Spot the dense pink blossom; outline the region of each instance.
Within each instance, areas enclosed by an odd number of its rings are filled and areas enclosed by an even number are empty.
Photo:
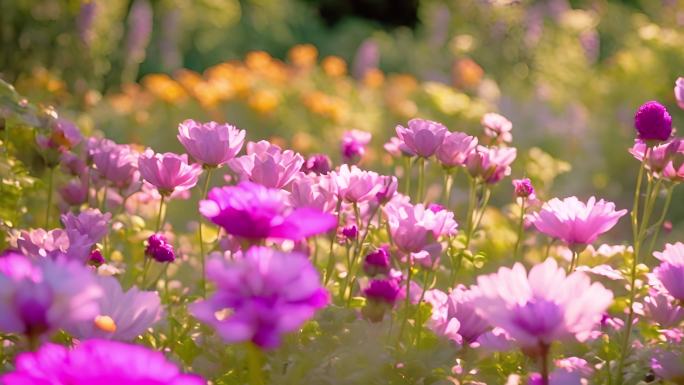
[[[408,127],[404,127],[399,124],[396,128],[397,136],[410,151],[421,157],[427,158],[433,155],[442,143],[448,131],[446,127],[440,123],[423,119],[413,119],[408,122]]]
[[[401,298],[403,291],[396,279],[390,278],[388,279],[375,279],[371,280],[368,286],[363,291],[364,295],[371,301],[380,301],[393,306],[397,300]]]
[[[167,238],[161,233],[155,233],[150,236],[147,240],[147,245],[145,249],[145,253],[148,257],[153,259],[158,262],[162,263],[169,262],[173,262],[176,258],[174,249],[172,244],[168,242]]]
[[[555,198],[545,203],[540,211],[532,214],[531,220],[537,230],[553,238],[559,239],[571,246],[582,244],[592,244],[598,236],[608,231],[615,226],[620,218],[626,214],[627,210],[616,211],[614,203],[601,200],[597,201],[593,196],[586,203],[581,201],[577,197],[573,196],[562,200]]]
[[[154,153],[151,149],[147,149],[139,158],[138,165],[142,178],[149,183],[157,188],[160,194],[165,195],[169,195],[174,192],[189,190],[196,185],[203,168],[198,164],[188,164],[187,154],[179,155],[172,153]]]
[[[470,153],[466,161],[466,167],[471,177],[481,180],[489,184],[493,184],[498,182],[506,176],[510,175],[511,171],[510,166],[517,156],[517,151],[515,148],[503,147],[495,147],[477,146],[476,150]]]
[[[474,151],[477,146],[478,142],[477,138],[461,132],[450,132],[452,133],[447,133],[442,143],[439,147],[435,154],[437,159],[444,167],[449,168],[457,166],[464,166],[469,155]]]
[[[107,233],[109,224],[111,217],[110,213],[103,213],[97,209],[88,208],[76,215],[72,213],[63,214],[61,217],[62,223],[64,224],[66,231],[74,231],[82,235],[86,235],[89,242],[93,245],[101,241]]]
[[[654,273],[661,283],[664,288],[668,291],[670,295],[678,300],[684,300],[684,243],[678,242],[674,244],[666,244],[665,249],[661,252],[655,252],[654,256],[661,261],[661,265],[654,269]]]
[[[490,328],[490,324],[475,311],[475,303],[478,299],[475,291],[469,290],[463,285],[458,285],[449,292],[448,295],[444,295],[443,301],[433,304],[433,314],[439,315],[431,320],[430,326],[435,332],[457,342],[461,339],[468,344],[475,342],[484,333]],[[458,328],[454,327],[454,319],[458,324]],[[452,333],[457,333],[459,337],[457,337]]]
[[[522,264],[516,263],[512,269],[502,266],[497,273],[477,277],[477,291],[478,299],[473,303],[479,315],[486,319],[491,325],[503,328],[522,348],[534,348],[543,345],[549,346],[553,341],[575,339],[584,340],[600,320],[613,299],[613,294],[599,283],[592,283],[584,273],[576,272],[566,276],[565,270],[559,267],[554,259],[549,258],[544,263],[533,266],[528,275]]]
[[[314,154],[309,156],[303,166],[301,171],[308,173],[313,173],[318,175],[322,175],[327,174],[332,170],[332,162],[328,156],[324,154]]]
[[[212,167],[222,166],[237,155],[243,146],[246,133],[232,125],[228,124],[222,124],[212,121],[204,123],[190,119],[188,119],[179,124],[177,138],[184,147],[189,155],[202,164]]]
[[[482,126],[484,127],[485,135],[493,140],[508,143],[512,142],[512,123],[505,117],[496,113],[487,113],[482,117],[481,122]]]
[[[39,258],[46,258],[56,259],[64,257],[71,260],[75,260],[85,262],[93,245],[88,234],[82,234],[75,230],[69,230],[55,229],[48,231],[40,229],[22,230],[17,240],[17,245],[23,254],[30,257]]]
[[[386,245],[383,247],[379,247],[374,251],[366,255],[363,266],[364,271],[367,275],[372,277],[378,275],[385,275],[389,273],[391,268],[391,264],[389,251],[389,247]]]
[[[639,107],[634,118],[634,123],[639,139],[646,141],[664,141],[668,139],[672,132],[672,119],[666,108],[661,104],[656,101],[648,101]]]
[[[296,253],[285,253],[264,247],[251,247],[242,257],[231,262],[215,259],[208,262],[208,278],[216,283],[217,291],[213,296],[192,306],[191,311],[198,319],[213,326],[225,341],[231,343],[250,341],[263,348],[274,348],[280,345],[282,334],[297,330],[329,301],[327,292],[321,285],[317,270],[304,255]],[[218,317],[217,312],[229,310],[229,315]]]
[[[366,147],[370,142],[372,137],[371,133],[359,130],[350,130],[345,132],[344,132],[341,143],[341,151],[343,159],[347,162],[356,163],[365,155]]]
[[[512,182],[514,189],[515,196],[521,198],[530,198],[534,199],[535,191],[529,178],[524,178],[520,179],[514,179]]]
[[[357,203],[371,200],[375,198],[377,193],[383,188],[380,178],[380,175],[372,171],[363,170],[355,166],[350,166],[343,164],[338,170],[332,173],[335,186],[340,199],[353,203]]]
[[[284,188],[293,180],[304,164],[304,159],[301,155],[290,150],[282,151],[280,147],[267,141],[262,141],[255,143],[250,141],[247,145],[247,155],[235,158],[229,161],[228,165],[243,181],[248,180],[265,186],[271,188]]]
[[[87,144],[89,156],[95,166],[98,176],[107,181],[114,187],[119,188],[126,188],[134,184],[141,178],[138,169],[138,161],[140,154],[128,145],[121,145],[107,139],[100,139],[90,138]]]

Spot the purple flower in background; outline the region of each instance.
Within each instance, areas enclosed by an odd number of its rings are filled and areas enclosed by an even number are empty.
[[[126,48],[126,57],[127,61],[137,64],[142,62],[145,57],[145,52],[151,36],[153,20],[153,10],[148,0],[135,0],[129,13],[128,22]]]
[[[527,198],[531,197],[534,198],[535,191],[529,178],[523,178],[521,179],[515,179],[511,182],[513,183],[515,196],[521,198]]]
[[[16,368],[11,372],[0,376],[0,381],[5,385],[47,384],[56,385],[206,385],[206,381],[197,376],[182,374],[174,363],[169,362],[161,352],[154,351],[142,346],[107,340],[89,340],[81,343],[71,350],[63,346],[50,343],[43,346],[36,352],[23,353],[17,359]]]
[[[487,113],[482,117],[481,122],[482,126],[484,127],[485,135],[495,142],[511,143],[512,139],[512,123],[505,117],[496,113]]]
[[[373,277],[377,275],[386,275],[390,272],[391,266],[389,251],[389,247],[385,245],[366,255],[363,266],[364,271],[368,276]]]
[[[436,157],[443,167],[450,168],[457,166],[464,166],[468,157],[475,149],[478,143],[478,139],[461,132],[455,132],[451,133],[447,133],[444,140],[436,152]]]
[[[80,130],[71,121],[61,118],[57,118],[51,122],[49,137],[39,133],[36,138],[36,142],[41,149],[56,149],[62,152],[67,151],[75,146],[83,140]]]
[[[684,319],[684,308],[676,303],[675,302],[672,297],[664,293],[654,292],[645,297],[643,302],[645,315],[646,314],[649,319],[657,323],[664,328],[670,328],[678,326]]]
[[[372,137],[371,133],[359,130],[351,130],[344,133],[341,144],[341,151],[344,161],[350,163],[357,163],[365,155],[366,147],[370,142]]]
[[[140,291],[136,286],[124,291],[116,278],[108,276],[97,276],[96,279],[104,294],[98,301],[99,307],[99,314],[90,321],[76,324],[68,331],[80,340],[97,338],[102,339],[111,339],[123,341],[131,341],[143,334],[152,326],[161,319],[163,314],[159,294],[155,291]]]
[[[549,346],[552,342],[576,338],[581,341],[587,338],[613,300],[613,294],[599,283],[592,284],[584,273],[576,272],[566,277],[564,269],[558,267],[554,259],[549,258],[544,263],[534,266],[528,274],[522,264],[516,263],[512,269],[502,267],[495,273],[478,277],[476,291],[478,299],[473,302],[476,312],[494,326],[502,328],[523,348],[535,349],[541,346]]]
[[[82,234],[74,230],[69,230],[55,229],[48,231],[40,229],[22,230],[17,240],[17,245],[24,255],[34,258],[47,258],[56,259],[64,257],[70,260],[75,260],[85,262],[89,255],[92,244],[90,238],[87,234]]]
[[[145,250],[145,254],[149,257],[161,263],[169,262],[173,262],[175,259],[175,254],[174,250],[173,245],[169,243],[164,235],[160,233],[157,233],[150,236],[147,241],[147,245]]]
[[[95,31],[93,27],[98,11],[98,3],[93,1],[82,2],[76,21],[77,31],[82,42],[88,47],[90,46],[95,36]]]
[[[228,164],[230,168],[240,176],[241,180],[248,180],[272,188],[284,188],[293,180],[304,164],[304,160],[301,155],[290,150],[283,151],[276,145],[272,144],[267,141],[261,141],[256,143],[250,141],[247,145],[247,155],[230,160]]]
[[[684,77],[678,77],[676,81],[674,90],[675,98],[679,107],[683,109],[684,109]]]
[[[378,174],[372,171],[363,170],[355,166],[351,166],[343,164],[338,171],[334,171],[332,174],[338,195],[343,200],[354,203],[358,203],[373,200],[383,187]]]
[[[367,288],[362,291],[366,297],[370,301],[383,302],[391,306],[395,304],[397,300],[401,298],[402,292],[401,287],[396,279],[391,278],[387,279],[375,279],[371,280]]]
[[[464,285],[459,285],[453,288],[441,303],[433,304],[433,314],[438,314],[439,316],[432,319],[429,326],[438,334],[443,335],[453,340],[458,341],[451,333],[457,333],[465,343],[469,344],[474,342],[490,328],[490,324],[474,310],[477,299],[476,291],[468,290]],[[453,325],[455,319],[459,326],[457,329]]]
[[[138,165],[140,173],[143,179],[152,185],[156,187],[160,194],[165,195],[169,195],[174,192],[189,190],[196,185],[202,170],[200,164],[188,164],[187,154],[179,155],[172,153],[154,153],[151,149],[147,149],[140,157],[138,161]]]
[[[109,213],[102,214],[99,209],[88,208],[82,211],[77,215],[71,213],[63,214],[61,217],[62,222],[67,232],[73,231],[81,235],[87,236],[89,242],[93,245],[101,241],[108,232],[109,222],[111,218],[111,214]]]
[[[443,142],[448,131],[446,127],[440,123],[423,119],[413,119],[408,122],[408,128],[398,125],[396,131],[398,138],[413,152],[421,157],[428,158],[434,154]]]
[[[78,206],[86,202],[88,197],[88,186],[87,182],[79,179],[73,179],[63,186],[58,189],[59,193],[62,199],[67,205],[72,206]]]
[[[378,43],[371,39],[365,39],[359,47],[356,53],[353,65],[353,74],[355,79],[363,79],[366,74],[369,70],[375,69],[379,67],[380,53]]]
[[[87,167],[85,161],[77,155],[72,152],[63,152],[60,156],[60,163],[62,168],[65,172],[75,176],[83,175],[87,173]]]
[[[649,101],[640,106],[634,117],[634,123],[639,139],[646,141],[663,141],[668,140],[672,132],[672,119],[666,108],[661,104],[656,101]]]
[[[511,168],[510,166],[517,156],[517,149],[508,147],[492,147],[478,146],[475,151],[470,153],[466,162],[466,166],[469,173],[473,178],[477,178],[489,184],[495,184],[511,173]]]
[[[593,196],[585,203],[580,201],[577,197],[573,196],[562,200],[555,198],[545,203],[540,211],[532,214],[531,220],[537,230],[553,238],[560,239],[570,246],[592,244],[598,236],[608,231],[616,225],[620,218],[626,214],[627,210],[616,211],[614,203],[601,200],[597,201]]]
[[[212,121],[203,123],[189,119],[182,122],[179,126],[179,133],[177,137],[188,153],[196,160],[204,165],[212,167],[222,166],[237,155],[242,148],[246,134],[245,131],[228,124],[220,124]]]
[[[332,162],[328,156],[324,154],[312,154],[306,161],[303,167],[302,171],[309,173],[313,173],[318,175],[322,175],[327,174],[332,170]]]
[[[679,384],[683,378],[684,380],[684,355],[680,352],[661,350],[657,350],[652,353],[651,364],[651,368],[656,375],[660,378],[668,381],[672,381]]]
[[[90,138],[87,143],[89,155],[96,168],[98,175],[111,183],[113,187],[123,189],[128,187],[139,181],[140,176],[138,170],[138,159],[140,154],[134,150],[128,145],[119,145],[108,139],[99,139]]]
[[[684,243],[678,242],[674,244],[666,244],[665,249],[661,252],[654,252],[653,255],[662,262],[660,265],[654,269],[654,273],[663,286],[671,296],[680,301],[684,300]]]
[[[200,320],[213,326],[224,340],[229,343],[250,341],[263,348],[274,348],[280,345],[281,335],[298,329],[329,301],[327,292],[321,285],[317,270],[303,254],[295,253],[285,253],[264,247],[252,247],[242,257],[231,262],[215,259],[208,262],[208,278],[216,283],[217,291],[212,297],[191,307],[192,314]],[[221,311],[229,310],[228,315],[217,316]]]
[[[298,240],[329,231],[337,226],[337,219],[332,215],[307,207],[292,209],[286,205],[287,195],[283,190],[270,189],[258,184],[249,182],[242,182],[236,186],[227,186],[220,188],[214,188],[209,192],[208,199],[201,201],[199,210],[203,216],[225,229],[227,233],[240,237],[254,240],[270,238],[276,238]]]
[[[23,255],[9,252],[0,257],[0,330],[7,333],[22,333],[36,338],[44,335],[48,335],[61,328],[69,328],[81,322],[87,322],[97,315],[99,308],[97,301],[102,295],[102,290],[96,283],[93,273],[78,263],[64,260],[56,261],[46,258],[31,260]]]

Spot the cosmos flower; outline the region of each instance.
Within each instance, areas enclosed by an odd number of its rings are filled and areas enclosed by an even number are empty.
[[[89,242],[93,245],[101,241],[107,233],[111,214],[107,213],[104,214],[97,209],[89,208],[82,211],[77,215],[70,213],[62,214],[61,219],[67,232],[74,231],[82,235],[86,235]]]
[[[482,117],[481,122],[482,126],[484,127],[485,135],[493,140],[508,143],[512,142],[512,123],[505,117],[496,113],[487,113]]]
[[[447,128],[440,123],[423,119],[413,119],[408,122],[408,128],[399,125],[395,128],[398,137],[409,150],[420,157],[428,158],[434,154],[442,143],[448,132]]]
[[[172,153],[154,153],[151,149],[147,149],[139,158],[138,163],[139,170],[142,177],[145,181],[156,187],[160,194],[168,196],[174,192],[185,191],[190,189],[196,185],[203,168],[198,164],[188,164],[187,154],[179,155]]]
[[[466,168],[471,177],[481,180],[489,184],[494,184],[498,182],[506,176],[510,175],[512,162],[516,159],[517,153],[517,149],[510,147],[495,147],[477,146],[476,150],[470,153],[466,161]]]
[[[221,166],[226,163],[237,155],[243,146],[246,132],[235,127],[229,124],[220,124],[212,121],[203,123],[188,119],[179,124],[177,137],[186,150],[189,155],[199,162],[206,166],[215,167]]]
[[[65,257],[67,259],[85,262],[88,257],[93,244],[88,234],[82,234],[74,229],[67,230],[59,229],[54,229],[49,231],[39,228],[40,229],[22,230],[17,240],[17,245],[24,255],[35,258],[47,258],[56,259]]]
[[[457,341],[461,339],[468,344],[475,342],[483,334],[490,328],[490,324],[475,311],[475,303],[477,299],[476,293],[462,285],[458,285],[449,292],[440,303],[433,304],[433,313],[440,315],[437,317],[433,317],[430,327],[438,334],[443,335],[450,339]],[[456,328],[453,325],[454,319],[460,327]],[[457,333],[461,338],[456,338],[452,333]]]
[[[654,274],[671,296],[680,301],[684,300],[684,243],[678,242],[674,244],[666,244],[665,249],[661,252],[654,252],[653,255],[662,262],[660,265],[654,269]]]
[[[285,253],[265,247],[251,247],[242,257],[231,262],[215,259],[209,261],[207,268],[208,278],[216,283],[217,291],[212,297],[191,307],[191,311],[198,319],[211,325],[226,342],[231,343],[250,341],[263,348],[274,348],[280,345],[282,334],[297,330],[308,320],[312,318],[317,309],[324,307],[329,300],[326,290],[321,286],[317,270],[303,254],[295,253]]]
[[[447,168],[458,166],[464,166],[469,154],[474,151],[478,143],[478,139],[461,132],[454,132],[452,133],[447,133],[442,143],[439,147],[436,153],[436,157],[442,165]]]
[[[247,180],[271,188],[284,188],[293,180],[304,164],[304,159],[301,155],[290,150],[281,151],[281,148],[267,141],[261,141],[256,143],[250,142],[247,145],[247,155],[230,160],[228,164],[231,169],[240,176],[241,180]]]
[[[134,150],[128,145],[117,144],[110,140],[90,138],[87,143],[88,152],[89,156],[95,167],[98,176],[103,179],[109,182],[113,187],[125,189],[139,181],[140,177],[138,170],[138,159],[140,154]]]

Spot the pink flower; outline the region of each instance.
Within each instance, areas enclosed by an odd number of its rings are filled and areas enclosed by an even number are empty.
[[[380,177],[376,172],[362,170],[355,166],[350,166],[343,164],[338,171],[332,172],[332,176],[339,198],[349,202],[356,203],[373,200],[383,187]]]
[[[639,139],[646,141],[653,141],[658,142],[667,140],[670,136],[672,132],[672,119],[667,110],[663,105],[656,101],[648,101],[640,106],[635,115],[634,119],[634,123]]]
[[[653,371],[659,378],[676,383],[681,383],[684,379],[684,354],[676,351],[658,350],[653,352],[651,360],[651,368]]]
[[[70,260],[85,262],[89,255],[92,244],[89,235],[81,233],[75,230],[69,230],[55,229],[48,231],[39,228],[31,230],[22,230],[17,240],[17,245],[24,255],[34,258],[47,258],[56,259],[64,257]]]
[[[648,152],[648,156],[645,164],[645,168],[657,174],[661,174],[667,167],[669,173],[678,174],[672,162],[675,155],[681,152],[684,152],[684,142],[680,139],[677,138],[651,147]],[[636,140],[634,145],[629,151],[637,160],[642,161],[647,147],[646,143],[641,140]],[[677,175],[672,175],[669,177],[674,177]]]
[[[70,213],[65,214],[61,216],[62,223],[63,223],[67,232],[71,230],[81,235],[86,235],[91,245],[94,245],[102,240],[109,230],[108,228],[111,217],[110,213],[101,214],[103,213],[98,209],[89,208],[82,211],[77,215]]]
[[[302,174],[292,181],[290,188],[289,203],[296,208],[307,207],[317,209],[323,212],[334,213],[336,206],[337,199],[333,189],[331,186],[332,182],[332,177],[328,175]]]
[[[383,148],[391,155],[395,157],[405,156],[410,157],[417,155],[413,151],[406,146],[402,140],[394,136],[389,139],[389,141],[383,145]]]
[[[587,276],[580,272],[573,273],[566,277],[564,269],[558,267],[554,259],[549,258],[544,263],[533,266],[528,275],[522,264],[516,263],[512,269],[501,267],[497,273],[477,277],[477,300],[473,302],[478,314],[487,320],[491,325],[503,328],[522,348],[535,348],[541,345],[549,346],[553,341],[560,341],[575,338],[583,341],[602,318],[603,314],[613,300],[613,294],[599,283],[592,284]]]
[[[240,176],[241,180],[248,180],[265,186],[271,188],[284,188],[293,180],[304,164],[304,159],[301,155],[290,150],[283,151],[276,145],[272,144],[267,141],[262,141],[255,143],[250,141],[247,145],[247,155],[233,159],[228,162],[229,167]]]
[[[521,198],[529,198],[534,199],[534,195],[535,191],[529,178],[524,178],[522,179],[514,179],[512,182],[514,189],[515,196]]]
[[[679,77],[676,81],[674,90],[675,98],[679,107],[683,109],[684,109],[684,79],[683,77]]]
[[[78,206],[86,202],[88,197],[88,186],[87,182],[77,179],[72,179],[63,186],[58,189],[59,193],[65,203],[70,206]]]
[[[236,156],[242,148],[246,134],[244,130],[241,130],[229,124],[220,124],[212,121],[204,123],[198,122],[194,120],[188,119],[179,124],[179,133],[177,137],[188,153],[196,160],[204,165],[215,167],[221,166]]]
[[[413,119],[408,122],[408,129],[398,124],[396,131],[398,137],[409,150],[421,157],[428,158],[434,154],[442,143],[448,131],[446,127],[440,123],[422,119]]]
[[[508,119],[501,115],[496,113],[487,113],[482,117],[481,122],[482,126],[484,127],[485,135],[497,142],[501,142],[510,143],[512,140],[512,123]]]
[[[653,255],[662,262],[658,267],[654,269],[654,273],[663,286],[669,293],[673,297],[678,300],[684,300],[684,243],[678,242],[674,244],[666,244],[664,252],[654,252]]]
[[[284,253],[264,247],[252,247],[242,257],[231,262],[215,259],[209,261],[207,270],[209,279],[216,283],[217,291],[212,297],[191,307],[191,311],[198,319],[213,326],[224,340],[229,343],[251,341],[263,348],[274,348],[280,345],[282,334],[298,330],[304,322],[312,318],[316,311],[326,305],[329,300],[326,290],[321,286],[318,271],[304,255],[296,253]],[[227,310],[226,315],[217,315]]]
[[[160,194],[167,196],[174,192],[189,190],[196,185],[203,168],[198,164],[188,164],[187,154],[179,155],[172,153],[154,153],[151,149],[147,149],[140,157],[138,163],[140,173],[143,179],[157,188]]]
[[[477,138],[460,132],[454,132],[452,133],[447,133],[442,143],[439,147],[435,155],[444,167],[449,168],[457,166],[464,166],[469,155],[474,151],[477,146],[478,142]]]
[[[684,320],[684,309],[675,302],[672,297],[663,293],[655,292],[644,298],[644,312],[651,320],[657,323],[663,328],[676,327]]]
[[[100,139],[90,138],[87,143],[88,153],[96,169],[99,176],[110,182],[112,186],[123,189],[127,188],[137,182],[140,177],[138,170],[138,159],[140,154],[127,145],[119,145],[108,139]]]
[[[457,340],[447,332],[451,330],[459,335],[465,343],[469,344],[474,342],[490,328],[490,324],[475,311],[475,302],[478,300],[476,291],[468,290],[464,285],[459,285],[451,290],[441,303],[433,305],[433,313],[441,314],[441,316],[433,319],[430,325],[433,330],[439,334],[444,335],[453,340]],[[458,323],[459,327],[455,329],[451,324],[454,319]]]
[[[581,244],[592,244],[598,236],[610,230],[628,210],[615,211],[614,203],[601,200],[597,202],[593,196],[586,203],[582,202],[576,197],[572,196],[562,200],[555,198],[545,203],[540,211],[531,215],[531,220],[537,230],[553,238],[562,240],[570,246]]]
[[[474,178],[479,179],[489,184],[493,184],[498,182],[506,176],[510,175],[511,171],[510,166],[517,156],[517,151],[515,148],[503,147],[492,147],[478,146],[475,151],[471,152],[466,161],[466,167],[470,175]]]
[[[372,137],[371,133],[359,130],[352,130],[344,132],[341,144],[341,150],[342,156],[345,162],[356,163],[364,156],[366,147],[370,142]]]

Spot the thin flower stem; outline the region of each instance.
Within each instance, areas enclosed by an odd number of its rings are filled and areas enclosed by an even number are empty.
[[[412,275],[412,268],[411,255],[407,256],[408,260],[408,268],[406,284],[405,310],[405,314],[403,319],[399,331],[397,344],[402,342],[404,330],[407,324],[410,311],[410,286]]]
[[[549,350],[549,346],[541,343],[541,351],[540,355],[541,365],[541,369],[542,385],[549,385]]]
[[[422,315],[420,309],[421,304],[425,297],[426,291],[428,290],[428,286],[431,286],[431,274],[429,274],[433,271],[434,267],[432,265],[429,271],[425,272],[423,285],[420,298],[417,305],[416,316],[416,323],[415,327],[416,331],[416,340],[415,344],[417,347],[420,343],[421,339]]]
[[[522,241],[524,234],[524,222],[526,203],[526,198],[521,198],[522,200],[520,213],[520,217],[518,225],[517,240],[514,249],[514,260],[519,260],[519,251]]]
[[[49,167],[48,176],[48,181],[47,202],[45,216],[45,229],[50,229],[51,212],[54,186],[53,187],[54,175],[55,167]]]
[[[341,197],[338,197],[337,208],[336,206],[337,216],[337,225],[334,231],[331,235],[329,250],[328,260],[325,277],[324,284],[326,285],[328,284],[333,272],[335,263],[334,254],[334,245],[337,235],[337,231],[339,227],[341,218],[341,207],[342,201]]]
[[[371,223],[376,211],[381,207],[378,205],[375,209],[375,211],[370,214],[367,222],[365,227],[363,236],[359,238],[357,232],[357,240],[351,265],[349,273],[350,274],[356,275],[354,270],[360,265],[360,260],[364,247],[365,242],[368,236]],[[357,228],[360,233],[360,228],[358,228],[361,222],[360,219],[360,212],[357,204],[354,202],[354,212],[357,217]],[[347,302],[349,302],[352,296],[354,280],[352,283],[352,288],[350,288],[349,298]]]
[[[475,180],[471,177],[469,177],[469,190],[468,209],[466,221],[466,240],[464,249],[468,249],[470,243],[470,239],[472,232],[474,212],[476,208],[477,190],[477,184]]]
[[[410,195],[411,185],[411,174],[412,162],[412,158],[408,157],[406,157],[405,166],[405,189],[404,194],[406,195]]]
[[[262,373],[262,353],[259,347],[250,342],[249,342],[247,346],[247,362],[249,377],[249,385],[263,385],[264,383]]]
[[[570,265],[569,265],[567,273],[569,275],[574,272],[578,264],[579,254],[579,252],[574,248],[572,248],[573,253]]]
[[[346,295],[346,290],[348,285],[351,274],[352,257],[351,254],[351,246],[349,242],[346,242],[346,252],[347,272],[340,288],[339,295],[341,303],[342,301],[343,303]]]
[[[424,202],[425,196],[425,158],[421,157],[418,160],[418,192],[417,190],[418,198],[418,202]]]
[[[155,233],[159,232],[161,228],[162,224],[162,219],[164,208],[165,198],[166,200],[166,195],[162,194],[161,196],[159,208],[155,229]]]
[[[654,233],[647,249],[646,256],[651,255],[654,249],[657,240],[659,236],[660,229],[661,229],[670,205],[673,193],[673,184],[667,188],[666,199],[662,210],[661,215],[655,224]]]
[[[206,298],[206,259],[204,247],[203,235],[203,231],[202,216],[200,216],[198,231],[200,251],[201,271],[201,281],[200,285],[202,296],[202,298]],[[201,199],[206,199],[207,196],[213,168],[210,167],[206,169],[205,181],[202,192]]]

